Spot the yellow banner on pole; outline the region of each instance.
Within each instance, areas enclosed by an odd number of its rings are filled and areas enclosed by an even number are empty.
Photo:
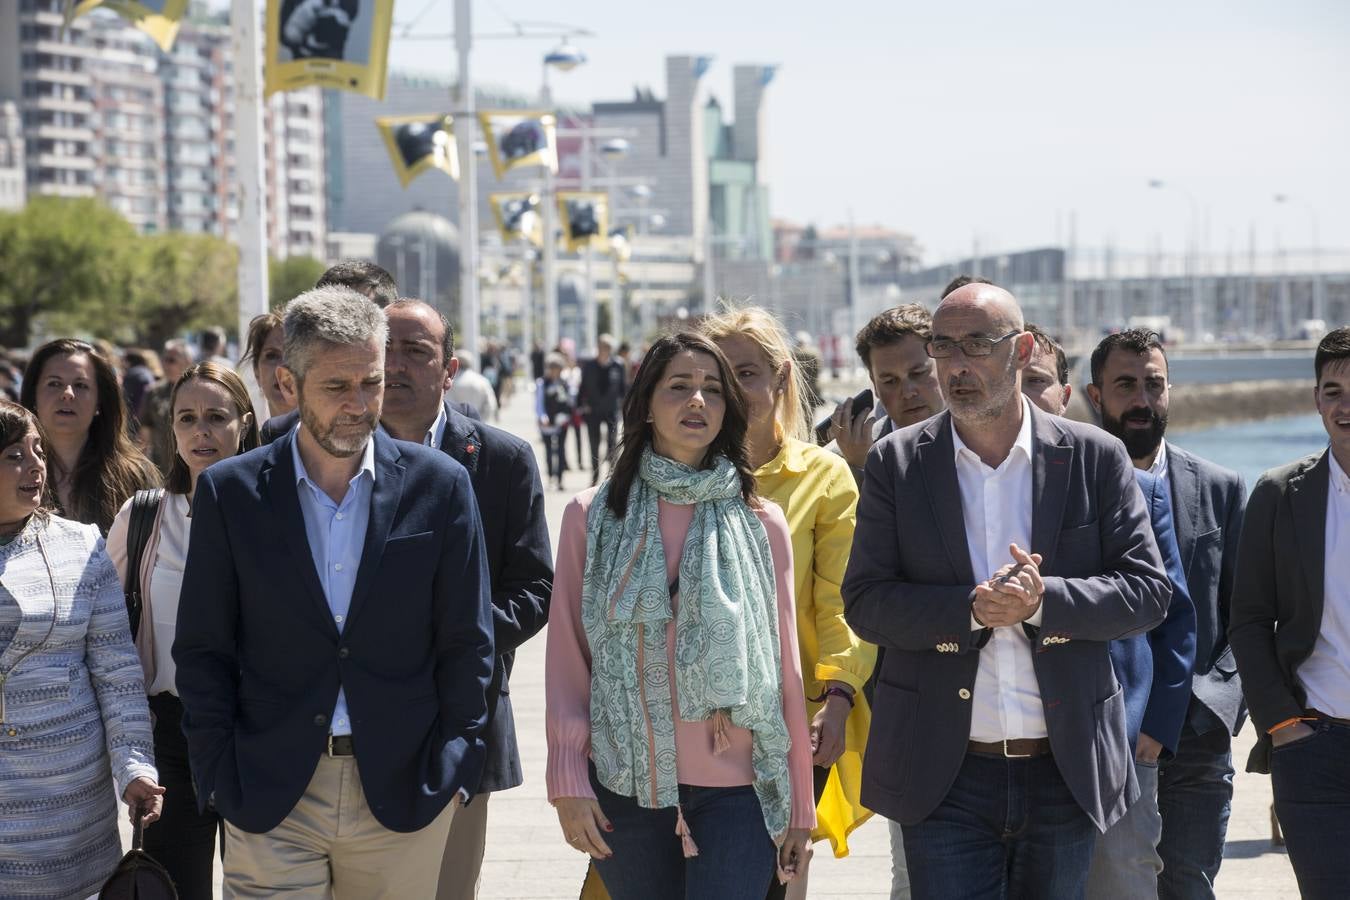
[[[160,48],[167,52],[171,50],[182,19],[187,12],[188,0],[77,0],[66,7],[68,22],[97,8],[104,8],[114,11],[153,39]]]
[[[534,110],[489,110],[478,113],[495,174],[499,180],[510,170],[521,167],[541,166],[557,172],[556,119],[553,113]]]
[[[393,0],[266,0],[264,69],[266,96],[313,85],[355,92],[382,100],[386,89],[388,50],[393,16]]]
[[[607,193],[590,191],[558,191],[557,197],[564,238],[569,252],[574,252],[579,248],[587,246],[603,250],[608,248],[609,199]]]
[[[535,246],[542,246],[543,241],[542,218],[540,214],[541,200],[539,194],[524,192],[494,193],[489,195],[489,201],[503,241],[507,244],[527,240]]]
[[[458,159],[451,115],[441,114],[423,114],[377,117],[375,121],[380,131],[401,184],[404,188],[419,175],[430,169],[439,169],[457,180],[459,176]]]

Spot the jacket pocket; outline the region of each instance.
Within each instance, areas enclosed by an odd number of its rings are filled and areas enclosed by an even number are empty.
[[[867,747],[867,754],[884,763],[868,766],[869,777],[880,789],[899,795],[906,792],[919,708],[919,693],[893,685],[878,678],[874,695],[871,726]]]

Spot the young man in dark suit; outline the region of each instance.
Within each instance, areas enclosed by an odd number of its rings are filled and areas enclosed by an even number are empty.
[[[1350,830],[1350,473],[1350,328],[1341,327],[1322,339],[1314,357],[1316,406],[1330,439],[1327,450],[1264,473],[1252,493],[1241,535],[1229,634],[1259,737],[1246,769],[1271,775],[1275,805],[1302,896],[1308,900],[1343,898],[1350,883],[1350,857],[1344,845]]]
[[[855,541],[842,589],[847,621],[859,636],[884,647],[863,778],[863,804],[901,824],[914,897],[1082,896],[1096,835],[1120,818],[1138,793],[1122,698],[1108,651],[1108,641],[1147,631],[1164,618],[1171,592],[1129,460],[1121,446],[1098,429],[1044,414],[1020,395],[1020,378],[1034,343],[1013,296],[994,286],[971,284],[950,293],[936,309],[928,352],[934,358],[949,411],[885,437],[869,453]]]
[[[456,814],[443,855],[437,900],[471,900],[476,894],[485,846],[489,794],[518,786],[523,781],[508,683],[516,649],[546,625],[553,572],[542,485],[532,447],[514,435],[463,416],[442,399],[456,373],[452,332],[446,319],[424,301],[402,297],[388,305],[389,343],[385,363],[385,399],[381,423],[392,437],[441,449],[468,469],[480,510],[492,589],[494,637],[497,655],[488,694],[489,720],[485,736],[487,761],[473,800]]]
[[[376,430],[382,405],[387,328],[383,310],[347,287],[322,287],[301,295],[285,308],[285,364],[277,370],[281,389],[299,404],[301,424],[271,445],[224,461],[199,476],[173,652],[199,803],[213,805],[226,821],[225,895],[262,898],[298,894],[392,898],[433,896],[440,873],[439,862],[456,808],[475,791],[483,770],[488,687],[495,661],[488,558],[469,474],[444,452],[396,441]]]
[[[1144,743],[1158,761],[1158,805],[1164,826],[1159,851],[1164,867],[1158,881],[1159,900],[1210,900],[1222,859],[1232,794],[1231,740],[1247,718],[1242,687],[1227,639],[1231,591],[1246,495],[1242,477],[1164,440],[1171,394],[1166,354],[1156,333],[1133,329],[1104,338],[1092,354],[1088,396],[1105,429],[1123,441],[1135,467],[1152,473],[1170,490],[1178,543],[1196,616],[1196,649],[1189,709],[1175,753],[1165,756],[1158,741]]]

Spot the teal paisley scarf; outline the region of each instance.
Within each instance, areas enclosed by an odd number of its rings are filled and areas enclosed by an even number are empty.
[[[616,518],[607,506],[609,481],[596,493],[589,510],[587,547],[582,594],[582,619],[591,652],[591,754],[601,784],[652,809],[679,805],[674,722],[670,690],[666,627],[673,614],[658,516],[658,500],[696,507],[681,556],[675,630],[675,685],[682,718],[688,721],[715,720],[719,749],[726,744],[720,727],[727,721],[751,731],[754,783],[770,837],[780,841],[789,822],[791,795],[787,764],[789,740],[783,714],[779,636],[773,562],[764,526],[742,497],[740,477],[732,463],[720,456],[711,469],[696,470],[646,450],[623,518]],[[687,854],[697,853],[680,816]]]

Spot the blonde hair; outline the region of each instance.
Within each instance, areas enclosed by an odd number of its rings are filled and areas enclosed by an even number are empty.
[[[782,373],[786,370],[780,402],[775,405],[775,419],[782,429],[785,437],[810,441],[809,411],[803,403],[807,394],[800,369],[796,364],[787,333],[776,317],[766,309],[756,306],[728,308],[703,320],[698,327],[699,332],[714,342],[736,336],[744,337],[756,343],[772,370]]]

